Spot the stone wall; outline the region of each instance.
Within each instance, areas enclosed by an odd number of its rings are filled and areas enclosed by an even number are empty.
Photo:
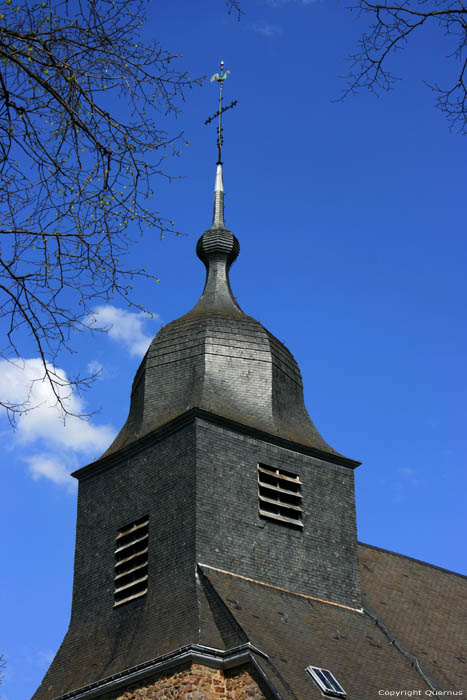
[[[261,691],[249,670],[243,668],[224,672],[197,664],[193,664],[190,668],[170,675],[161,676],[142,687],[134,688],[113,696],[107,700],[265,700],[265,696]]]

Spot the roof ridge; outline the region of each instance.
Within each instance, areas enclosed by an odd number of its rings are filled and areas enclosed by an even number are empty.
[[[329,601],[305,594],[292,591],[283,587],[278,586],[264,582],[248,577],[215,567],[199,562],[197,567],[202,567],[220,573],[235,577],[236,578],[262,586],[283,592],[291,595],[341,608],[362,614],[364,613],[363,608],[356,608],[345,604]]]
[[[384,620],[382,616],[371,607],[363,594],[362,595],[363,609],[364,613],[368,616],[383,633],[389,641],[391,645],[399,651],[410,663],[416,670],[434,693],[442,689],[428,674],[422,667],[417,656],[409,650],[407,646],[394,634]]]
[[[357,544],[366,547],[391,554],[395,556],[410,560],[424,565],[462,578],[467,580],[467,575],[451,570],[445,568],[408,555],[396,552],[374,545],[358,541]]]
[[[237,645],[250,642],[248,635],[220,596],[211,582],[205,574],[198,563],[196,566],[196,578],[204,592],[215,625],[227,649]]]

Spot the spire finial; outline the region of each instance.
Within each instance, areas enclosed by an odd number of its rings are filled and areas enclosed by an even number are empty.
[[[218,117],[217,136],[217,145],[218,151],[217,168],[215,188],[213,217],[212,228],[225,228],[224,217],[224,197],[222,177],[222,151],[223,139],[222,116],[223,113],[237,104],[236,100],[226,107],[223,106],[223,84],[230,71],[228,70],[224,72],[224,61],[220,61],[220,72],[214,74],[211,78],[211,82],[217,81],[219,84],[219,108],[217,112],[206,120],[204,124],[209,124]]]
[[[213,121],[218,117],[217,136],[217,141],[218,155],[217,166],[222,165],[223,128],[222,127],[222,114],[229,109],[234,107],[237,103],[236,99],[229,105],[223,108],[223,84],[231,70],[224,71],[224,61],[220,61],[220,72],[214,74],[211,78],[211,82],[217,81],[219,84],[219,108],[217,112],[206,120],[204,124],[208,124]]]

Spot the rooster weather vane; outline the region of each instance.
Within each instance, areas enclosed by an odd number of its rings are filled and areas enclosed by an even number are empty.
[[[230,70],[224,71],[224,61],[221,61],[220,66],[220,73],[215,73],[210,80],[212,82],[217,81],[219,84],[219,110],[205,121],[206,126],[218,117],[217,136],[217,140],[218,156],[217,165],[222,165],[222,152],[223,138],[222,115],[227,110],[232,108],[237,104],[237,100],[234,100],[230,105],[223,107],[222,103],[223,97],[223,83],[230,72]]]

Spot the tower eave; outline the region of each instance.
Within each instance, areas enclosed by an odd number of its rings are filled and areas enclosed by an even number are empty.
[[[198,419],[205,420],[214,424],[228,428],[242,434],[248,435],[302,454],[312,456],[321,461],[335,464],[353,470],[362,465],[361,461],[346,457],[336,452],[326,452],[315,447],[284,438],[276,434],[269,433],[222,416],[199,408],[191,408],[184,413],[128,443],[120,447],[117,451],[110,453],[105,453],[98,459],[74,471],[71,475],[78,480],[84,479],[100,471],[112,467],[116,460],[129,458],[133,452],[138,452],[144,445],[164,439],[169,435],[181,429],[188,423]]]

